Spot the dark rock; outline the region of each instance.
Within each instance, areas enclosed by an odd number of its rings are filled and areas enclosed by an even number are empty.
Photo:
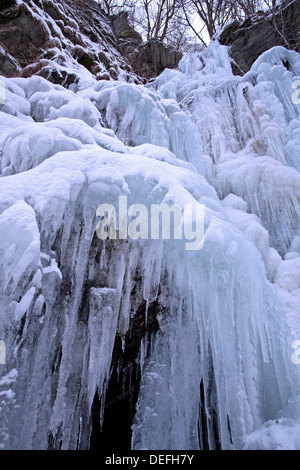
[[[2,53],[0,50],[0,67],[1,73],[5,76],[18,76],[20,72],[19,66],[17,61],[11,56],[6,52]]]
[[[179,52],[167,48],[162,42],[151,40],[139,47],[137,52],[130,57],[130,60],[134,70],[140,75],[149,79],[157,76],[167,68],[176,68],[183,55]]]
[[[104,74],[111,72],[115,79],[123,68],[132,70],[126,58],[120,55],[110,19],[104,15],[99,5],[92,0],[68,0],[54,3],[43,0],[25,1],[19,5],[15,0],[0,1],[0,74],[7,76],[22,76],[27,77],[33,74],[39,74],[52,81],[66,86],[76,80],[76,74],[69,74],[60,68],[66,66],[69,61],[76,61],[96,76],[100,71]],[[52,22],[39,16],[39,11],[35,10],[35,6],[45,11],[50,18],[55,21],[62,34],[58,34]],[[114,62],[118,63],[119,69],[110,69]],[[109,58],[101,49],[108,52]]]
[[[256,59],[264,52],[275,46],[283,46],[300,52],[300,1],[296,0],[292,2],[289,0],[283,4],[282,8],[278,8],[274,15],[268,15],[263,12],[259,12],[246,20],[242,23],[235,21],[226,26],[221,33],[219,39],[221,44],[230,46],[230,54],[233,60],[233,73],[238,74],[248,72]]]
[[[14,6],[16,6],[16,1],[14,0],[0,0],[0,10]]]
[[[121,12],[121,13],[112,17],[112,21],[113,29],[117,38],[119,42],[122,41],[129,41],[138,45],[142,43],[142,38],[140,34],[133,29],[130,25],[128,21],[128,12]]]
[[[140,83],[144,78],[148,79],[156,76],[166,68],[176,67],[182,55],[171,50],[161,43],[150,41],[144,44],[140,35],[128,24],[128,13],[123,12],[116,16],[110,18],[106,16],[100,6],[92,0],[66,0],[54,3],[43,0],[32,0],[19,4],[14,0],[0,0],[0,74],[7,76],[21,76],[28,77],[34,74],[38,74],[54,82],[67,86],[76,80],[76,72],[71,75],[63,70],[71,59],[88,70],[99,79],[103,77],[117,79],[121,71],[135,75],[135,80]],[[51,19],[55,21],[57,28],[53,27],[53,22],[43,19],[35,9],[35,5],[40,9],[44,10]],[[62,34],[57,33],[58,27]]]
[[[148,79],[155,77],[161,73],[166,68],[176,68],[182,56],[182,54],[167,47],[161,42],[153,40],[143,43],[141,35],[134,30],[128,23],[128,12],[121,12],[120,14],[112,17],[113,28],[118,41],[119,48],[122,54],[127,57],[135,72],[139,75]]]
[[[152,336],[156,334],[159,329],[159,324],[156,316],[162,311],[162,305],[156,300],[149,304],[148,309],[145,300],[140,304],[135,315],[131,320],[131,324],[125,337],[125,344],[123,350],[121,337],[117,334],[112,355],[110,378],[108,382],[104,405],[103,427],[99,428],[101,404],[97,392],[94,398],[92,413],[93,418],[90,445],[90,450],[95,451],[101,448],[118,452],[127,452],[131,449],[132,425],[135,412],[135,407],[138,397],[140,388],[141,374],[139,359],[141,341],[147,337],[147,350],[146,357],[150,355]]]
[[[229,44],[233,34],[236,30],[238,30],[241,24],[240,23],[238,20],[234,20],[234,21],[228,24],[222,31],[219,38],[220,43],[224,45],[228,45]]]
[[[48,67],[44,67],[38,72],[35,73],[40,76],[41,76],[46,79],[52,83],[57,84],[59,84],[67,88],[72,84],[77,83],[78,79],[78,78],[75,73],[68,72],[65,70],[54,69],[50,64]]]
[[[30,13],[25,4],[20,5],[0,13],[0,43],[10,55],[14,57],[19,64],[23,67],[37,59],[40,55],[40,51],[42,47],[49,39],[49,34],[43,23],[39,21]]]

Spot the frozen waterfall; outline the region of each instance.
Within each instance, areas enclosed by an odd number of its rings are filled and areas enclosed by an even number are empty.
[[[243,78],[232,74],[227,48],[215,41],[204,52],[186,55],[176,71],[167,69],[154,81],[145,86],[124,81],[84,79],[67,90],[40,77],[7,79],[1,76],[0,133],[1,169],[0,190],[0,338],[5,346],[5,361],[0,362],[0,449],[101,449],[113,434],[121,440],[119,445],[137,450],[256,449],[300,449],[300,91],[300,54],[277,46],[262,55]],[[96,231],[100,219],[96,210],[102,203],[117,207],[121,196],[127,196],[128,205],[204,205],[204,243],[202,249],[187,251],[184,239],[152,239],[139,233],[135,239],[98,239]],[[120,431],[114,429],[116,416]]]

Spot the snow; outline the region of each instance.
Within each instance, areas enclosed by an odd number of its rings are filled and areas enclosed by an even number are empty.
[[[8,449],[48,448],[49,436],[60,436],[62,450],[89,447],[91,408],[97,390],[103,409],[115,337],[124,338],[141,304],[157,300],[159,331],[151,338],[151,349],[143,337],[140,350],[141,385],[132,430],[132,449],[199,449],[206,442],[210,449],[216,448],[216,432],[222,449],[300,449],[299,366],[291,360],[294,342],[300,338],[300,247],[299,106],[292,103],[292,83],[300,74],[299,54],[278,47],[262,55],[245,77],[233,77],[227,49],[214,40],[204,52],[184,56],[177,70],[166,70],[152,83],[145,86],[119,81],[96,81],[84,74],[77,87],[68,90],[39,77],[2,79],[7,97],[0,109],[1,134],[0,253],[0,334],[7,346],[7,363],[0,384],[2,420],[0,426],[1,447]],[[202,249],[189,251],[183,239],[97,240],[96,232],[100,204],[118,205],[120,196],[128,197],[128,205],[143,204],[150,215],[153,204],[202,205],[204,212],[204,236]]]
[[[0,230],[2,242],[1,247],[1,270],[3,287],[4,291],[12,278],[15,285],[17,285],[25,271],[32,265],[38,262],[40,253],[40,235],[36,221],[35,213],[31,207],[22,200],[18,200],[4,211],[3,211],[0,217]]]
[[[3,145],[3,152],[4,156],[1,163],[2,169],[2,175],[4,176],[18,172],[23,172],[36,166],[46,159],[60,151],[67,150],[77,150],[82,147],[78,141],[65,136],[59,129],[49,129],[42,123],[38,126],[31,124],[20,126],[15,130],[8,133]]]
[[[18,371],[15,369],[11,369],[7,374],[1,377],[0,382],[0,415],[1,419],[0,440],[0,449],[5,449],[5,442],[9,439],[9,435],[7,427],[8,421],[7,414],[10,406],[16,405],[14,400],[15,394],[11,388],[17,379],[18,375]]]
[[[258,429],[248,436],[245,448],[247,450],[298,450],[300,445],[299,438],[299,411],[300,409],[299,404],[300,396],[296,396],[295,398],[290,400],[285,410],[285,417],[281,412],[276,419],[267,421],[262,427]]]

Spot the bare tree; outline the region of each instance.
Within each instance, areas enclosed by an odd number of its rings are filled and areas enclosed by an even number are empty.
[[[180,8],[177,13],[172,20],[169,27],[167,37],[166,35],[165,41],[168,46],[177,51],[184,52],[193,51],[199,48],[199,42],[197,36],[189,26],[185,19],[183,10]]]
[[[184,44],[187,45],[187,35],[188,29],[186,24],[182,22],[179,12],[181,8],[181,0],[96,0],[108,16],[118,15],[121,11],[128,11],[128,20],[131,26],[139,32],[145,40],[153,39],[163,42],[172,47],[181,50]]]
[[[127,11],[130,24],[135,29],[147,40],[152,39],[162,41],[178,50],[183,50],[190,42],[192,37],[197,38],[203,45],[207,45],[207,37],[212,38],[219,28],[223,28],[226,24],[234,19],[242,21],[261,10],[272,15],[274,25],[278,33],[282,38],[287,48],[289,46],[284,22],[281,16],[279,6],[285,1],[281,0],[96,0],[109,16],[117,14],[123,10]]]
[[[189,28],[197,39],[205,46],[208,46],[202,36],[202,33],[206,26],[204,22],[202,26],[199,30],[196,26],[194,21],[195,19],[195,12],[193,3],[189,0],[180,0],[181,6],[182,16],[184,24]]]
[[[180,0],[140,0],[140,2],[136,2],[138,4],[136,11],[137,16],[136,21],[144,33],[147,40],[153,39],[156,40],[163,41],[167,38],[169,33],[172,28],[172,22],[176,15],[180,6]]]
[[[200,19],[206,28],[211,39],[216,32],[218,27],[222,27],[231,19],[232,13],[230,2],[227,0],[181,0],[181,4],[185,15],[186,20],[191,28],[195,29],[193,25],[193,15],[196,14]]]
[[[276,21],[274,13],[278,10],[278,6],[285,2],[282,0],[180,0],[184,19],[186,23],[201,42],[205,44],[203,37],[203,30],[206,30],[211,39],[218,29],[223,27],[230,21],[237,19],[241,21],[245,20],[249,16],[254,15],[260,10],[271,13],[274,19],[274,25],[287,44],[286,36],[282,30],[278,23],[278,15]],[[202,26],[200,30],[195,26],[195,17],[198,17]]]
[[[233,16],[239,19],[243,19],[250,16],[255,14],[262,6],[262,0],[231,0],[232,16]]]
[[[281,1],[271,0],[263,0],[264,5],[266,5],[267,9],[267,10],[271,15],[272,13],[272,19],[275,29],[282,39],[285,45],[289,50],[291,47],[290,43],[288,39],[287,29],[287,25],[285,23],[282,10],[281,11],[279,7],[284,3],[287,3],[282,0]]]
[[[130,0],[96,0],[96,1],[105,12],[108,16],[110,16],[118,14],[121,10],[126,10],[132,7],[134,2]]]

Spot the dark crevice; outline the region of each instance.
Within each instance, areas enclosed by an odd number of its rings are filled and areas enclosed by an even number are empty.
[[[205,395],[204,390],[203,381],[201,378],[200,389],[200,409],[199,411],[198,430],[199,448],[202,450],[209,450],[207,419],[205,405]]]
[[[215,446],[215,450],[222,450],[221,445],[219,434],[218,421],[218,416],[216,411],[215,408],[212,408],[212,412],[213,430],[214,440]]]
[[[214,366],[210,346],[208,344],[208,364],[209,364],[207,377],[201,379],[200,386],[200,402],[199,407],[198,430],[199,450],[220,450],[222,449],[221,445],[219,427],[218,408],[217,390],[214,372]]]
[[[48,446],[47,450],[61,450],[62,446],[62,426],[60,425],[56,433],[52,432],[48,434]]]
[[[228,414],[227,416],[227,427],[230,439],[230,443],[233,444],[232,435],[230,421]]]
[[[92,407],[91,413],[92,425],[92,432],[90,440],[90,449],[92,450],[97,448],[97,445],[99,448],[98,437],[100,434],[101,430],[100,421],[101,401],[98,394],[98,391],[96,391],[93,402]]]
[[[58,371],[61,361],[62,357],[62,346],[63,345],[59,344],[56,351],[54,359],[52,366],[52,375],[56,372]]]
[[[159,325],[157,320],[157,316],[161,309],[159,302],[155,301],[150,304],[147,310],[145,300],[140,306],[131,321],[130,327],[125,337],[125,345],[123,350],[121,337],[117,333],[115,341],[112,358],[110,377],[106,392],[104,408],[103,423],[100,423],[101,409],[101,403],[98,392],[96,392],[92,408],[92,429],[90,441],[90,450],[97,451],[101,451],[101,449],[112,450],[115,452],[123,452],[131,449],[131,442],[132,432],[131,428],[134,416],[140,388],[141,374],[139,363],[140,348],[142,339],[147,337],[149,348],[151,341],[151,336],[159,330]]]

